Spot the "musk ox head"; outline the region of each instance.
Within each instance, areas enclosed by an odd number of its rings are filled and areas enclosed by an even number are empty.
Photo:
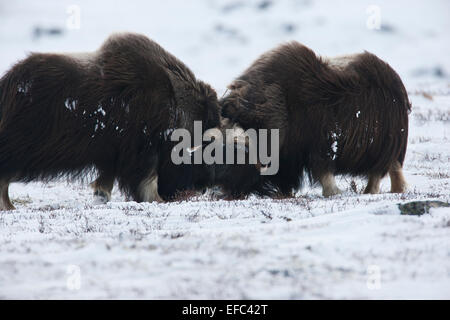
[[[230,126],[228,122],[222,121],[221,126],[202,131],[202,122],[197,121],[194,126],[194,133],[203,133],[200,141],[197,136],[191,137],[187,130],[173,132],[171,139],[178,142],[171,150],[171,160],[163,161],[163,165],[160,169],[160,186],[159,191],[163,199],[170,200],[177,197],[177,193],[186,190],[205,190],[209,187],[217,186],[221,189],[223,198],[230,199],[243,198],[251,193],[267,194],[263,187],[264,175],[271,167],[261,163],[260,158],[252,152],[259,150],[254,145],[257,139],[250,139],[242,128]]]
[[[163,199],[169,201],[177,198],[178,194],[188,190],[193,191],[201,191],[214,184],[214,167],[203,163],[195,163],[194,159],[201,155],[201,150],[194,152],[189,152],[188,148],[192,147],[196,142],[194,138],[196,134],[202,136],[207,129],[220,128],[220,110],[217,97],[215,90],[205,83],[192,77],[191,81],[179,81],[179,77],[171,77],[176,103],[174,109],[168,110],[169,114],[169,128],[165,137],[166,142],[162,145],[161,156],[158,171],[159,178],[158,185],[158,192]],[[174,161],[173,156],[174,153],[179,153],[183,155],[182,161]],[[200,124],[200,128],[195,127],[195,123]]]
[[[273,188],[265,182],[265,175],[272,170],[277,161],[270,161],[275,158],[265,159],[263,163],[259,155],[260,146],[258,143],[261,137],[255,134],[251,135],[249,131],[245,131],[240,127],[232,123],[227,119],[222,119],[220,129],[215,128],[209,130],[205,133],[204,156],[209,154],[208,149],[214,150],[210,153],[216,157],[214,164],[214,185],[220,188],[224,199],[239,199],[244,198],[252,193],[263,195],[268,195]],[[218,149],[214,149],[214,143]]]
[[[176,128],[183,128],[171,133],[170,138],[171,142],[164,146],[164,159],[159,166],[159,193],[164,200],[174,200],[180,192],[188,190],[202,191],[209,187],[218,186],[222,190],[224,198],[229,199],[242,198],[252,193],[267,194],[263,176],[270,167],[258,157],[258,138],[249,139],[243,129],[227,120],[221,120],[219,103],[215,91],[208,85],[200,81],[196,81],[193,87],[176,86],[175,94],[178,106],[183,106],[175,113]],[[252,150],[256,152],[256,157],[252,157]],[[174,153],[177,159],[173,159]]]

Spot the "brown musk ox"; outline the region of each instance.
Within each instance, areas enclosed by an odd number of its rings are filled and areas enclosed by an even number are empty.
[[[116,178],[120,188],[128,197],[138,201],[154,201],[172,197],[176,191],[188,188],[200,188],[210,183],[211,173],[204,165],[187,165],[175,166],[170,163],[170,152],[174,143],[168,137],[175,128],[184,128],[191,131],[195,120],[202,121],[203,130],[220,126],[220,112],[215,91],[208,85],[196,79],[187,66],[156,43],[141,34],[124,33],[110,36],[96,52],[75,54],[33,53],[13,66],[0,80],[0,210],[14,209],[8,194],[8,187],[11,182],[47,181],[59,177],[75,178],[83,176],[92,169],[99,173],[98,179],[92,183],[96,194],[108,200]]]
[[[222,108],[222,116],[246,130],[250,128],[279,129],[279,171],[275,175],[262,177],[262,182],[252,188],[271,193],[275,191],[282,195],[289,196],[300,187],[307,177],[312,182],[320,181],[324,197],[341,193],[335,182],[335,175],[365,176],[369,179],[364,193],[378,193],[381,179],[389,172],[391,183],[391,192],[400,193],[405,191],[406,185],[402,170],[407,145],[408,129],[408,117],[411,107],[405,88],[399,76],[388,64],[369,52],[334,58],[318,57],[312,50],[297,42],[290,42],[264,54],[258,59],[238,78],[229,87],[228,94],[219,101]]]

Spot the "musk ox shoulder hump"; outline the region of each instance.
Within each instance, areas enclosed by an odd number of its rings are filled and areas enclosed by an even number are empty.
[[[126,33],[115,33],[109,36],[104,42],[100,48],[101,52],[124,52],[129,50],[132,51],[139,51],[147,54],[150,52],[154,52],[153,56],[160,54],[169,54],[164,49],[155,42],[145,36],[140,34],[132,33],[124,32]]]
[[[311,49],[296,41],[292,41],[283,44],[265,53],[252,64],[244,73],[245,74],[252,70],[276,67],[282,69],[286,68],[292,70],[292,69],[297,70],[302,67],[306,69],[313,67],[321,63],[320,59],[316,55]]]
[[[48,86],[54,85],[59,88],[64,87],[64,81],[68,79],[73,79],[79,76],[84,72],[82,68],[79,68],[81,60],[86,61],[91,59],[86,56],[82,59],[81,56],[59,53],[37,53],[31,52],[27,58],[15,64],[11,70],[5,74],[1,81],[3,81],[5,86],[9,83],[9,85],[14,85],[14,83],[26,83],[31,87],[31,83],[36,82],[45,87]]]
[[[397,72],[387,63],[379,58],[375,55],[366,51],[357,55],[356,55],[354,60],[349,64],[349,68],[352,68],[359,75],[358,79],[362,86],[378,88],[384,91],[386,96],[389,92],[397,99],[401,106],[405,106],[410,112],[411,106],[408,97],[407,92],[401,79]]]
[[[143,35],[134,33],[130,33],[117,33],[110,36],[103,44],[99,50],[102,56],[111,56],[129,58],[141,59],[141,63],[153,63],[165,69],[169,74],[179,78],[182,80],[194,83],[196,82],[196,78],[192,71],[181,61],[173,55],[167,51],[154,41]]]

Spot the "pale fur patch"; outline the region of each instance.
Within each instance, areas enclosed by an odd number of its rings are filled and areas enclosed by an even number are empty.
[[[113,186],[112,184],[110,185],[106,185],[100,184],[97,180],[93,182],[89,185],[94,189],[94,197],[100,202],[105,203],[110,201],[111,199],[111,194]]]
[[[322,194],[324,197],[328,197],[342,193],[342,191],[337,187],[334,175],[331,173],[327,173],[323,175],[322,175],[319,180],[322,186]]]
[[[380,185],[381,179],[382,177],[378,175],[369,175],[368,183],[364,191],[365,194],[378,194],[380,190]]]
[[[350,54],[348,55],[344,55],[333,57],[323,57],[324,62],[325,62],[331,67],[338,70],[342,70],[358,56],[358,54]]]
[[[394,193],[401,193],[405,192],[407,188],[407,184],[405,179],[403,173],[402,167],[398,161],[397,161],[393,164],[392,164],[390,170],[389,168],[389,173],[391,181],[391,192]]]
[[[93,51],[95,52],[75,52],[59,53],[61,54],[69,57],[73,59],[77,60],[78,63],[85,66],[92,66],[95,64],[95,60],[97,56],[97,51]]]
[[[9,187],[9,183],[4,181],[1,181],[0,179],[0,210],[14,210],[15,208],[12,204],[9,197],[8,191]]]
[[[145,202],[152,202],[154,201],[161,202],[163,201],[158,192],[158,176],[157,174],[151,173],[141,182],[138,189],[139,191],[139,195],[142,201]]]

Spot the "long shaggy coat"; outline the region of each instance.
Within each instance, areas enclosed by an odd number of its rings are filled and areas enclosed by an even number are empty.
[[[183,128],[193,131],[194,120],[202,121],[204,130],[220,125],[220,114],[215,91],[208,85],[196,79],[194,75],[183,63],[154,42],[144,36],[135,34],[117,34],[108,38],[98,51],[90,53],[74,54],[34,53],[11,68],[0,80],[0,188],[1,196],[0,209],[12,209],[8,196],[8,183],[16,181],[27,182],[38,179],[44,181],[63,176],[75,178],[94,168],[101,176],[94,183],[95,191],[109,198],[115,178],[126,195],[137,201],[161,200],[158,192],[158,179],[162,198],[170,198],[178,190],[204,184],[209,175],[198,166],[171,166],[170,153],[173,143],[169,141],[170,133],[177,128]]]
[[[280,129],[280,169],[276,175],[264,177],[263,181],[252,188],[260,192],[263,188],[268,194],[275,190],[287,196],[299,188],[305,180],[305,173],[314,181],[320,181],[325,197],[341,192],[335,185],[334,174],[344,174],[369,177],[366,193],[378,193],[380,179],[390,172],[393,192],[403,192],[406,185],[401,171],[406,152],[408,131],[408,114],[411,108],[404,85],[395,71],[386,63],[369,52],[330,59],[318,57],[312,50],[297,42],[291,42],[262,55],[238,78],[229,87],[229,93],[220,102],[222,106],[222,115],[245,129]]]

